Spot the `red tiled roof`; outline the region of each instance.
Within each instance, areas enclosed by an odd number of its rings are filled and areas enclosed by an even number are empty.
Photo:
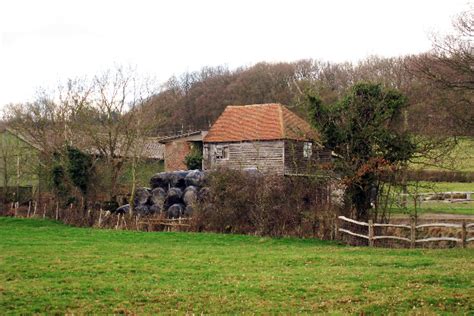
[[[203,142],[231,142],[240,141],[292,139],[295,140],[319,140],[319,134],[308,123],[280,104],[254,104],[256,105],[234,106],[227,106],[225,110],[212,126]]]

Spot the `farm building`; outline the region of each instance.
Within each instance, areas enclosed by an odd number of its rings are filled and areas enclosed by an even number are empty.
[[[241,106],[227,106],[225,110],[212,126],[203,141],[203,169],[213,169],[221,167],[243,170],[248,169],[256,169],[264,173],[270,173],[282,175],[294,175],[310,173],[322,168],[324,164],[330,163],[332,158],[331,151],[323,148],[319,141],[319,134],[304,120],[280,104],[257,104]]]
[[[22,201],[31,198],[38,189],[40,184],[39,169],[39,153],[42,149],[33,142],[14,130],[2,125],[0,128],[0,198],[3,202],[8,201]]]
[[[11,202],[24,202],[50,190],[50,176],[40,162],[44,158],[49,156],[42,153],[51,151],[56,140],[53,132],[46,136],[50,142],[41,144],[31,136],[26,136],[19,132],[0,123],[0,200]],[[127,161],[132,159],[133,155],[139,153],[140,159],[136,168],[136,178],[148,178],[149,174],[161,169],[163,164],[164,148],[165,146],[159,142],[159,138],[155,137],[147,137],[132,144],[132,147],[126,153],[122,153],[120,148],[116,151],[117,157],[125,157]],[[73,135],[72,143],[84,152],[96,157],[99,161],[103,153],[96,147],[85,141],[85,137],[77,133]],[[124,174],[121,181],[130,181],[130,164],[126,164],[124,168]],[[50,148],[43,147],[51,144]],[[97,162],[98,165],[106,162]]]
[[[164,159],[165,171],[185,170],[188,169],[185,163],[186,156],[195,153],[198,155],[202,155],[203,142],[203,138],[207,135],[207,131],[194,131],[192,132],[184,133],[177,135],[164,138],[159,141],[164,145]]]

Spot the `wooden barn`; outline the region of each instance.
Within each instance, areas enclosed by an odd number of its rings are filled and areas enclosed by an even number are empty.
[[[227,106],[225,110],[213,125],[203,140],[203,169],[213,169],[221,167],[243,170],[256,169],[263,173],[270,173],[282,175],[296,175],[312,173],[323,168],[325,164],[331,163],[331,151],[325,149],[321,146],[318,132],[314,129],[304,120],[280,104],[256,104],[241,106]]]

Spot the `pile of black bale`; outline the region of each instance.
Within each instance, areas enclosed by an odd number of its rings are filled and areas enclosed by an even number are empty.
[[[206,186],[206,173],[199,170],[191,170],[189,171],[161,172],[156,174],[151,178],[150,183],[151,188],[140,187],[135,191],[134,198],[134,213],[142,215],[155,215],[162,214],[168,218],[173,218],[188,217],[192,215],[196,203],[206,197],[209,191]],[[116,213],[124,214],[130,212],[130,205],[126,204],[116,209]]]

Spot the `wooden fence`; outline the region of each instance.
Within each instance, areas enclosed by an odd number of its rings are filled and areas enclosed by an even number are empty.
[[[389,239],[403,241],[410,243],[410,248],[415,248],[417,243],[421,243],[437,241],[451,241],[459,243],[464,248],[466,247],[468,242],[474,241],[474,237],[468,238],[468,230],[472,228],[474,229],[474,223],[467,223],[463,220],[462,224],[446,223],[430,223],[417,225],[414,219],[412,218],[409,225],[407,224],[395,224],[373,223],[372,219],[367,222],[358,221],[342,216],[338,216],[338,219],[347,222],[361,226],[368,227],[368,236],[360,233],[356,233],[347,229],[337,227],[336,231],[339,233],[343,233],[357,237],[367,239],[370,247],[374,247],[374,241],[377,240]],[[451,237],[432,237],[417,239],[417,230],[430,227],[456,228],[461,230],[461,238]],[[374,230],[375,227],[387,227],[408,229],[410,233],[410,238],[391,235],[384,235],[376,236]]]
[[[46,203],[41,205],[35,201],[27,203],[29,205],[20,205],[18,202],[12,203],[6,211],[0,209],[0,215],[11,216],[21,218],[48,218],[63,222],[67,224],[79,226],[103,228],[122,230],[155,231],[190,231],[193,219],[191,217],[167,218],[162,214],[158,214],[145,216],[138,214],[116,214],[100,209],[89,209],[85,210],[82,205],[75,205],[71,204],[65,208],[61,208],[59,203]]]

